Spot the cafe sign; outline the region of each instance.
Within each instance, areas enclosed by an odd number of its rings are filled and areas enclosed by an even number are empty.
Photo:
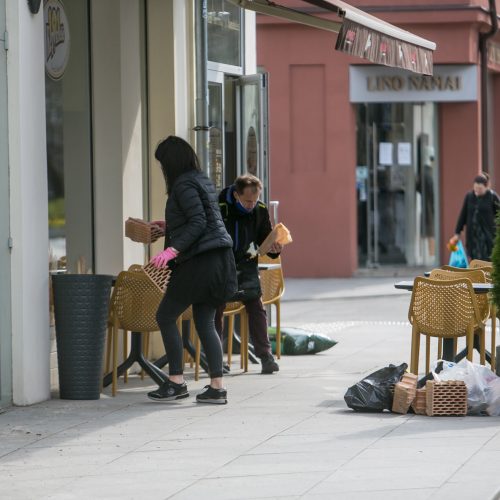
[[[350,101],[355,103],[378,102],[459,102],[476,101],[478,97],[478,76],[477,65],[434,65],[434,76],[420,75],[396,69],[379,66],[359,66],[350,66],[349,76],[350,80]]]
[[[46,72],[51,79],[58,80],[63,76],[68,62],[70,50],[70,38],[69,25],[63,5],[60,0],[45,0],[44,5],[45,64]]]

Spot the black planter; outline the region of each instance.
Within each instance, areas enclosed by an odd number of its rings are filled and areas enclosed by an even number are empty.
[[[71,399],[84,400],[99,399],[100,395],[103,356],[109,308],[109,302],[113,276],[104,275],[77,274],[64,274],[52,276],[57,349],[60,395],[60,399]]]

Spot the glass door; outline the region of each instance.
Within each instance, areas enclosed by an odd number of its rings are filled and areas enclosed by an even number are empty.
[[[364,267],[377,267],[381,265],[405,266],[432,266],[438,262],[436,238],[438,232],[438,178],[436,109],[433,103],[385,103],[359,105],[357,109],[357,167],[356,171],[358,218],[358,244],[359,266]]]
[[[264,186],[263,195],[264,203],[269,203],[269,175],[268,152],[268,103],[267,74],[258,74],[237,78],[237,96],[238,136],[238,174],[250,173],[260,178]]]

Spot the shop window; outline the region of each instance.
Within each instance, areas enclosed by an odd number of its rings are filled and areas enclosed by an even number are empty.
[[[89,51],[89,21],[88,2],[84,0],[75,0],[63,3],[59,0],[47,0],[44,4],[46,87],[46,122],[49,211],[48,215],[51,268],[66,268],[75,272],[79,268],[83,273],[93,268],[92,174],[90,92]]]
[[[224,0],[208,0],[207,5],[208,10],[207,14],[208,36],[208,60],[212,62],[239,67],[242,66],[241,55],[241,38],[242,16],[241,9]]]

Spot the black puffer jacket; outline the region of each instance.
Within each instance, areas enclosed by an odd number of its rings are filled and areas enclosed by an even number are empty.
[[[183,174],[175,181],[167,201],[165,211],[166,226],[165,247],[172,246],[180,253],[176,259],[177,263],[185,261],[197,254],[218,248],[232,248],[232,240],[225,227],[221,215],[214,186],[204,173],[192,170]]]

